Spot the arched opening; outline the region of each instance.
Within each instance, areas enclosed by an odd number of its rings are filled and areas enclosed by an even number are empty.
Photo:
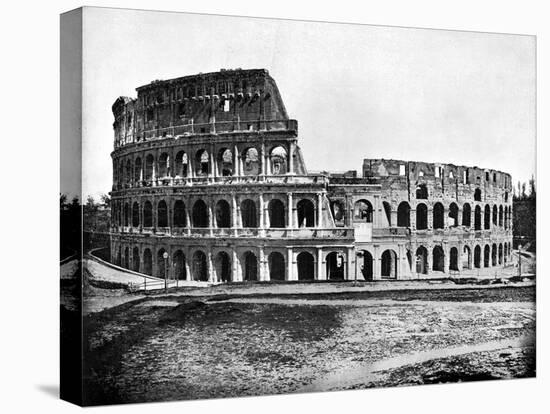
[[[285,228],[285,208],[284,204],[281,200],[277,199],[273,199],[268,203],[269,220],[271,228]]]
[[[160,200],[158,204],[157,211],[157,215],[158,227],[168,227],[168,210],[166,202],[164,200]]]
[[[397,279],[397,255],[394,250],[388,249],[383,252],[381,258],[381,277],[388,279]]]
[[[186,222],[185,205],[183,201],[182,200],[178,200],[174,203],[173,216],[173,223],[174,227],[186,227],[187,223]]]
[[[281,253],[277,252],[273,252],[269,255],[268,260],[269,268],[270,280],[285,281],[285,261],[284,257]]]
[[[433,250],[432,257],[432,270],[434,271],[438,271],[443,272],[444,270],[444,262],[445,258],[444,256],[444,252],[441,246],[435,246]]]
[[[148,154],[146,158],[145,163],[145,175],[144,180],[149,181],[153,179],[154,169],[154,158],[152,154]]]
[[[503,256],[503,247],[502,243],[500,243],[498,249],[498,264],[501,265],[504,263]]]
[[[345,207],[344,205],[341,201],[337,200],[332,202],[331,203],[331,209],[334,220],[336,225],[341,225],[342,227],[345,223]]]
[[[187,277],[186,272],[185,260],[185,256],[181,250],[177,250],[174,254],[173,256],[174,276],[177,280],[186,280]]]
[[[133,172],[131,160],[127,160],[125,172],[125,179],[128,184],[132,182],[133,176]]]
[[[207,261],[205,253],[199,250],[193,254],[193,263],[192,268],[193,276],[193,280],[198,281],[208,281]]]
[[[298,276],[298,280],[314,280],[315,268],[314,259],[312,255],[308,252],[302,252],[298,254],[297,259]]]
[[[409,203],[408,203],[404,201],[399,204],[397,212],[398,217],[397,218],[397,226],[400,227],[410,227],[410,211],[411,209]]]
[[[465,203],[463,206],[462,223],[462,225],[466,227],[470,227],[471,225],[471,207],[469,203]]]
[[[150,249],[146,248],[143,253],[143,267],[144,265],[143,273],[147,274],[152,276],[152,254]]]
[[[152,204],[149,200],[144,203],[143,212],[143,226],[147,228],[153,227],[153,211]]]
[[[125,203],[124,206],[124,226],[127,227],[129,226],[130,218],[130,208],[128,203]]]
[[[124,252],[124,263],[123,267],[127,269],[130,269],[130,254],[129,247],[125,247]]]
[[[416,253],[416,273],[421,274],[428,274],[428,253],[427,249],[423,246],[421,246],[417,248]]]
[[[257,259],[254,253],[248,251],[243,256],[243,276],[245,281],[254,281],[258,280],[257,269]]]
[[[498,260],[498,258],[497,245],[495,244],[492,245],[491,254],[491,258],[492,266],[497,266]]]
[[[495,204],[493,207],[492,216],[492,220],[493,226],[497,226],[498,224],[498,208]]]
[[[481,207],[478,205],[477,204],[475,208],[474,219],[474,224],[475,230],[481,230]]]
[[[485,245],[484,250],[484,267],[486,267],[486,268],[490,266],[490,249],[489,245]]]
[[[388,225],[390,227],[392,226],[391,213],[391,206],[389,202],[383,201],[383,207]]]
[[[133,249],[132,262],[132,270],[138,272],[139,272],[140,268],[140,264],[139,249],[138,247],[134,247]]]
[[[241,209],[242,227],[247,228],[253,228],[258,227],[256,205],[254,201],[249,199],[245,199],[241,204]]]
[[[449,266],[450,270],[454,270],[457,271],[459,270],[458,263],[458,250],[456,247],[452,247],[450,250],[450,259]]]
[[[140,182],[142,179],[142,163],[141,158],[137,157],[134,164],[134,181],[136,182]]]
[[[424,203],[421,203],[417,205],[416,210],[416,229],[419,230],[423,230],[427,229],[428,225],[428,221],[427,218],[428,214],[427,207]]]
[[[489,205],[485,205],[484,214],[484,229],[486,229],[486,230],[490,229],[491,211],[491,210]]]
[[[453,203],[450,204],[449,209],[449,227],[457,227],[459,224],[459,219],[458,221],[459,213],[459,209],[457,204],[453,202]]]
[[[168,279],[168,258],[164,259],[164,255],[167,251],[163,248],[162,248],[158,250],[157,255],[157,274],[156,276],[160,278],[164,278]]]
[[[216,204],[215,208],[215,212],[216,224],[218,228],[227,228],[231,227],[231,216],[229,203],[225,200],[219,200]]]
[[[328,280],[343,280],[345,273],[345,264],[343,254],[335,252],[332,252],[327,255],[326,260],[326,272]]]
[[[354,220],[357,221],[370,223],[372,222],[373,210],[371,203],[369,201],[362,199],[364,200],[358,200],[354,205]]]
[[[428,199],[428,190],[426,185],[424,184],[418,184],[416,188],[416,199]]]
[[[499,227],[503,227],[503,207],[501,204],[499,207],[498,221],[498,225]]]
[[[233,164],[233,155],[230,149],[224,148],[219,151],[218,156],[218,169],[221,173],[222,176],[232,176],[234,171]]]
[[[170,173],[170,162],[169,155],[166,153],[162,153],[159,158],[159,178],[169,177]]]
[[[258,151],[253,147],[252,147],[245,150],[242,155],[243,159],[243,170],[244,175],[258,175],[260,172],[260,167]]]
[[[474,192],[474,201],[481,201],[481,190],[478,188],[476,188]]]
[[[481,247],[478,245],[476,245],[474,249],[474,267],[476,268],[480,268],[481,266]]]
[[[464,246],[463,250],[462,261],[462,268],[465,269],[471,269],[471,249],[468,247],[470,246]]]
[[[200,228],[204,228],[208,227],[208,214],[207,207],[204,201],[199,199],[195,202],[193,206],[192,213],[193,227]]]
[[[176,154],[174,167],[175,169],[175,173],[176,177],[187,177],[188,173],[188,157],[185,151],[180,151]]]
[[[222,251],[217,254],[215,260],[216,273],[218,281],[227,282],[231,282],[231,263],[229,255],[225,252]]]
[[[362,274],[364,279],[367,281],[372,281],[373,279],[373,257],[371,253],[368,251],[364,250],[360,253],[362,253],[362,257],[363,259],[362,264],[360,270]],[[358,260],[357,257],[356,260]]]
[[[433,206],[433,228],[436,229],[443,229],[444,227],[444,208],[442,204],[438,202]]]
[[[281,175],[287,173],[287,153],[285,149],[281,146],[276,146],[271,152],[270,158],[271,164],[271,173],[274,175]]]
[[[301,199],[297,204],[298,226],[301,227],[314,227],[315,223],[314,220],[315,212],[314,203],[307,199]]]
[[[210,172],[210,168],[209,155],[207,151],[202,149],[197,152],[195,158],[195,172],[197,176],[207,176]]]

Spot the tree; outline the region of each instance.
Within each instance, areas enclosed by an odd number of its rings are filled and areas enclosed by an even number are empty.
[[[110,202],[111,200],[109,195],[104,193],[100,195],[100,199],[102,204],[107,208],[110,208]]]

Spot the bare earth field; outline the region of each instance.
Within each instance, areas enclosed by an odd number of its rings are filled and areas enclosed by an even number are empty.
[[[535,286],[503,286],[487,289],[452,289],[421,291],[352,292],[308,295],[219,295],[214,297],[150,296],[87,315],[84,320],[87,358],[85,362],[87,405],[104,404],[303,392],[526,377],[535,377]]]

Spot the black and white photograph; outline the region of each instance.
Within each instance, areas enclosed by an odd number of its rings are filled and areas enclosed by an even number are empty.
[[[536,377],[536,39],[534,35],[430,29],[85,7],[61,15],[62,114],[60,214],[62,397],[84,406],[336,391]],[[73,100],[81,98],[81,136],[70,134],[74,118],[63,124],[64,103],[69,119]],[[74,92],[68,80],[76,67],[81,69],[81,88]]]

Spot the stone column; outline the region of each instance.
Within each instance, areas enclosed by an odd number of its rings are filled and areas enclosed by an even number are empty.
[[[189,205],[189,200],[186,200],[187,202],[185,206],[185,215],[186,227],[186,231],[187,235],[190,235],[191,231],[191,227],[192,223],[191,224],[189,210],[191,207],[190,203]]]
[[[293,227],[293,193],[288,191],[287,196],[287,228],[292,229]]]
[[[242,278],[240,277],[239,268],[239,262],[237,253],[234,249],[232,252],[232,280],[235,282],[242,281]]]
[[[232,228],[234,229],[234,233],[236,236],[237,232],[238,225],[238,221],[237,206],[236,197],[234,193],[231,194],[232,208]]]
[[[289,148],[289,153],[288,155],[289,159],[288,166],[288,170],[289,174],[293,175],[295,174],[294,169],[294,165],[293,161],[294,157],[294,151],[295,143],[293,142],[291,142]]]
[[[449,274],[450,268],[450,251],[447,240],[443,242],[444,260],[444,272],[445,274]]]
[[[349,280],[353,280],[355,277],[355,261],[356,259],[354,253],[354,248],[352,247],[348,247],[347,250],[346,258],[347,270],[347,274],[345,275],[345,279]]]
[[[258,198],[259,198],[259,228],[261,229],[265,229],[266,226],[265,225],[264,220],[265,222],[264,202],[263,194],[261,193]]]
[[[233,176],[239,176],[239,154],[237,145],[234,145],[233,154]]]
[[[208,248],[207,255],[208,276],[208,281],[211,282],[211,283],[216,281],[213,267],[212,254],[211,250],[212,249]]]
[[[213,218],[212,201],[212,197],[210,196],[207,198],[208,202],[207,210],[208,214],[208,224],[210,236],[213,236],[213,226],[214,228],[213,221],[214,221]]]
[[[189,259],[190,259],[186,254],[185,259],[184,265],[185,267],[185,280],[190,281],[192,280],[192,277],[189,264]]]
[[[317,228],[322,228],[323,226],[323,200],[322,193],[317,193]]]
[[[380,280],[381,278],[381,262],[379,250],[380,250],[380,246],[375,244],[374,246],[373,244],[373,280]]]
[[[326,280],[326,273],[324,272],[323,259],[323,252],[322,248],[317,248],[317,280]]]
[[[293,262],[294,261],[293,254],[293,248],[288,246],[287,251],[287,280],[294,280],[293,267],[294,267]]]
[[[264,176],[266,175],[266,171],[265,152],[265,144],[266,143],[262,142],[260,150],[261,169],[260,176]]]
[[[259,260],[260,264],[259,269],[259,280],[262,281],[268,281],[270,280],[269,273],[267,270],[266,262],[266,258],[263,246],[260,246],[259,251]]]

